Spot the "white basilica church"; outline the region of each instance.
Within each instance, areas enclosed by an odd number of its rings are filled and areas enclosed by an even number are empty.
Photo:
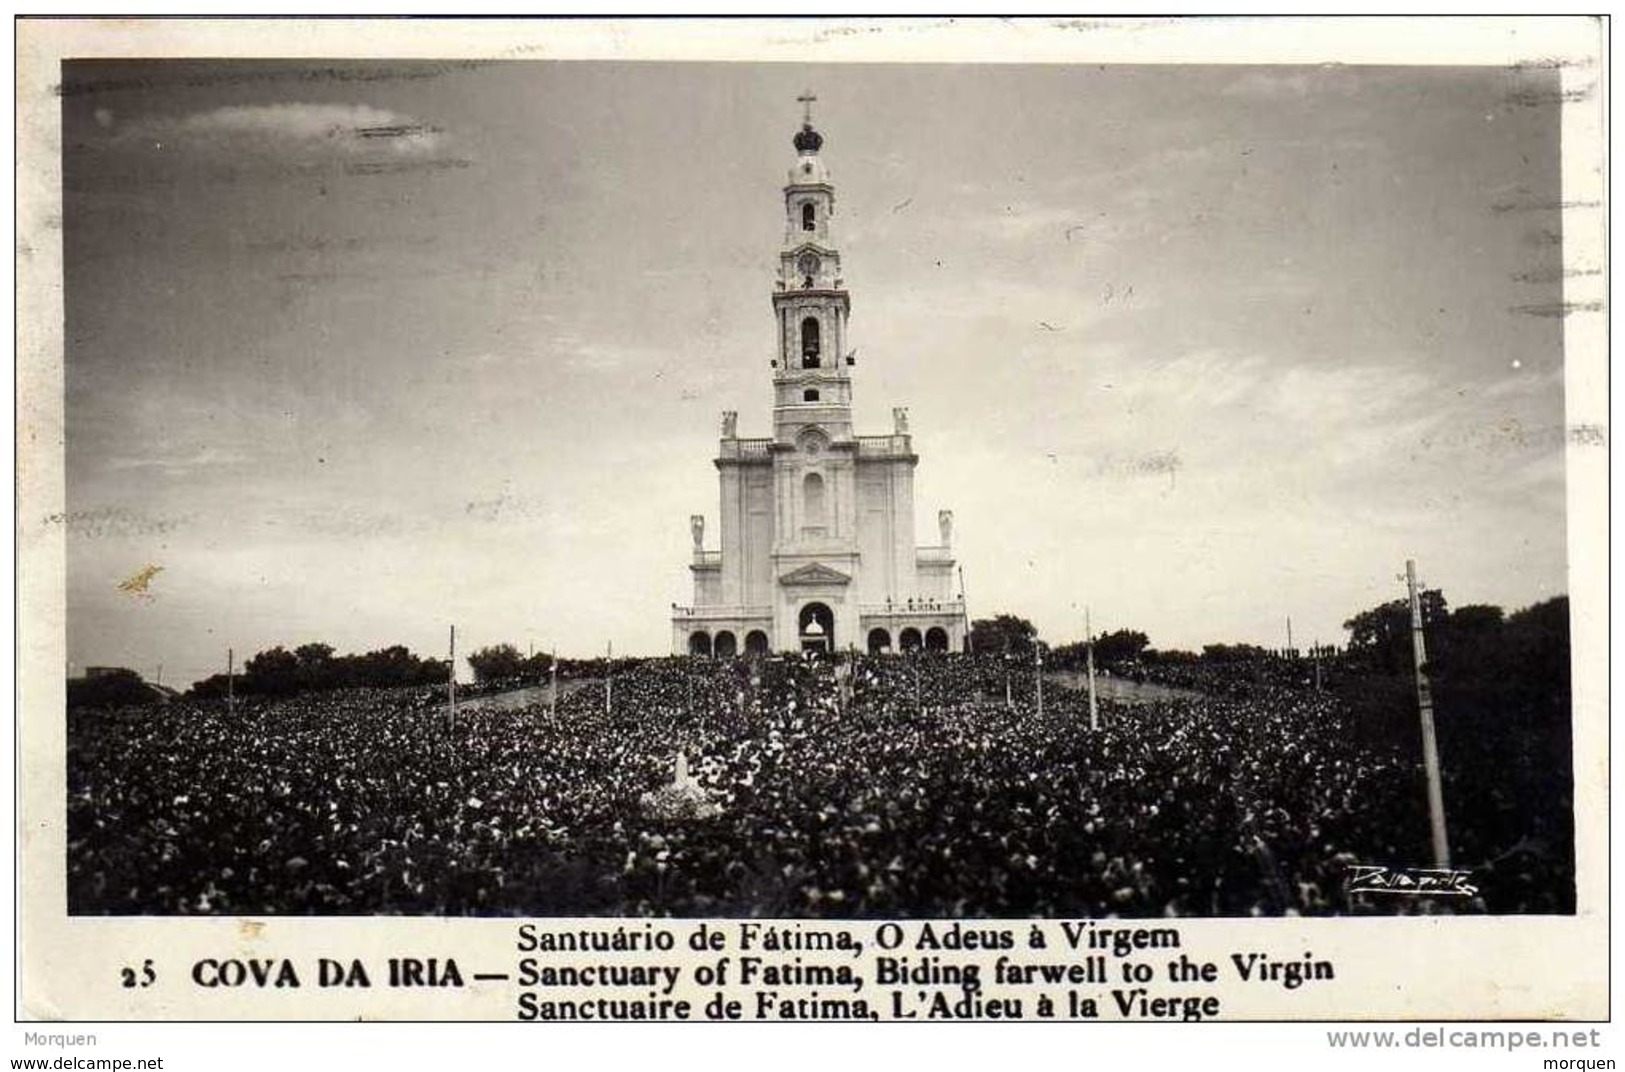
[[[772,302],[778,325],[778,356],[773,362],[772,436],[740,439],[735,412],[724,413],[716,465],[720,480],[719,550],[706,549],[705,516],[692,515],[694,605],[673,607],[673,649],[676,654],[718,655],[813,650],[962,650],[967,626],[963,598],[953,596],[952,514],[938,512],[939,544],[916,547],[913,471],[919,460],[913,450],[905,410],[896,408],[890,435],[856,435],[852,421],[853,358],[846,347],[850,303],[830,229],[836,198],[809,115],[793,141],[798,154],[784,190],[786,229]]]

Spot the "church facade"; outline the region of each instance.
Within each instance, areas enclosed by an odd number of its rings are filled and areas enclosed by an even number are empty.
[[[962,595],[953,595],[952,512],[938,512],[936,544],[916,546],[913,474],[919,459],[913,450],[906,410],[894,409],[890,434],[858,435],[852,421],[854,355],[848,349],[847,329],[851,304],[832,234],[835,194],[809,114],[793,141],[797,155],[784,189],[785,230],[772,304],[777,323],[777,357],[773,360],[771,436],[741,439],[736,412],[724,413],[716,465],[720,479],[717,548],[706,548],[706,517],[691,516],[693,603],[673,608],[673,654],[729,655],[806,650],[886,652],[963,649],[967,625]]]

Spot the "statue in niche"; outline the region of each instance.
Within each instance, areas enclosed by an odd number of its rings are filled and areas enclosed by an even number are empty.
[[[892,411],[894,420],[894,434],[903,435],[908,434],[909,430],[908,419],[908,412],[906,407],[894,407]]]
[[[703,550],[705,526],[705,519],[703,515],[691,515],[690,522],[694,548],[697,553]]]
[[[722,416],[722,437],[726,439],[737,438],[737,422],[738,416],[736,411],[723,411]]]
[[[939,510],[938,517],[938,522],[941,539],[941,545],[945,548],[951,547],[953,523],[953,514],[951,510]]]

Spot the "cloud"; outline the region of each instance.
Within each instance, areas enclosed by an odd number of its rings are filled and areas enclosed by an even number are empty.
[[[977,213],[967,213],[957,223],[962,228],[1000,243],[1026,244],[1042,236],[1056,242],[1071,240],[1073,234],[1086,228],[1094,222],[1091,218],[1095,214],[1072,205],[1047,205],[1017,202]]]
[[[158,470],[171,475],[185,474],[204,469],[238,466],[249,461],[249,456],[237,451],[206,446],[197,450],[185,453],[174,452],[163,454],[151,454],[142,456],[126,455],[110,457],[104,466],[110,470]]]
[[[662,351],[652,346],[630,345],[607,341],[588,341],[572,335],[558,335],[553,340],[565,370],[582,374],[617,373],[634,369],[661,368]]]
[[[377,156],[383,154],[408,157],[428,155],[441,148],[446,136],[441,129],[385,109],[359,104],[290,103],[226,106],[180,116],[145,116],[121,124],[116,116],[98,117],[98,125],[113,129],[116,143],[163,152],[190,148],[256,152],[279,156],[293,154],[311,156]]]
[[[115,538],[144,537],[169,534],[193,519],[189,515],[157,516],[150,513],[121,506],[103,506],[55,513],[42,518],[42,523],[47,526],[61,526],[70,536],[88,538]]]
[[[1357,74],[1342,64],[1303,64],[1262,67],[1241,67],[1236,77],[1220,89],[1219,96],[1228,98],[1259,99],[1301,98],[1317,94],[1334,93],[1347,93],[1362,87],[1362,82]]]

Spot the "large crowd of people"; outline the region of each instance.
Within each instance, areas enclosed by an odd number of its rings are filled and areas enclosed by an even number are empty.
[[[1420,911],[1572,912],[1572,874],[1544,874],[1510,847],[1460,840],[1494,873],[1473,898],[1407,899],[1348,893],[1350,864],[1425,865],[1429,834],[1411,742],[1375,744],[1348,733],[1349,712],[1336,694],[1255,681],[1243,693],[1182,697],[1128,705],[1103,702],[1093,731],[1084,694],[1046,682],[1041,713],[1034,678],[998,656],[952,656],[650,660],[621,665],[609,683],[579,683],[519,706],[466,709],[450,721],[443,689],[351,689],[271,700],[178,702],[165,706],[68,713],[68,895],[72,913],[340,913],[830,917],[1180,917]],[[679,753],[714,807],[700,817],[655,816],[639,802],[671,779]]]

